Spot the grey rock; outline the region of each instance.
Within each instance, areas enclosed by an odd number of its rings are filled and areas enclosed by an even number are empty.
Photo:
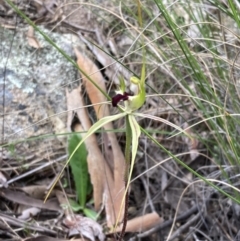
[[[0,28],[0,36],[1,40],[0,49],[1,56],[0,67],[0,112],[4,114],[4,120],[5,124],[4,131],[4,137],[6,141],[9,138],[24,138],[53,132],[52,123],[46,120],[52,113],[55,114],[66,110],[65,88],[75,81],[78,74],[77,69],[60,53],[37,32],[35,30],[35,36],[41,47],[37,49],[30,46],[27,39],[28,28],[18,28],[14,30]],[[41,30],[49,37],[62,49],[71,57],[74,58],[74,53],[71,40],[71,35],[65,35],[51,32],[41,26]],[[19,104],[26,107],[24,111],[28,115],[22,115],[19,109]],[[2,128],[3,117],[0,117],[0,128]],[[44,119],[45,120],[33,126],[33,124]],[[61,116],[64,123],[67,117]],[[3,86],[5,82],[5,90],[3,93]]]

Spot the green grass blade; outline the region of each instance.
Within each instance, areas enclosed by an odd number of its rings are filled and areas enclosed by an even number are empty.
[[[178,129],[180,133],[177,134],[184,133],[187,137],[192,138],[185,130],[169,121],[163,118],[152,115],[139,113],[134,113],[135,116],[138,116],[143,118],[147,118],[153,120],[159,121],[176,129],[177,131]]]
[[[197,177],[202,180],[207,184],[212,187],[216,190],[218,191],[235,202],[239,204],[240,204],[240,200],[229,194],[219,187],[214,184],[206,178],[201,175],[197,172],[195,171],[182,161],[169,151],[155,139],[144,129],[140,127],[142,132],[147,136],[148,136],[150,140],[151,140],[158,146],[181,165]]]

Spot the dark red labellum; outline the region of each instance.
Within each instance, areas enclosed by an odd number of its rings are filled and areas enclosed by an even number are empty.
[[[128,97],[132,95],[131,94],[126,92],[122,93],[124,94],[118,94],[113,97],[112,98],[112,106],[115,107],[117,106],[120,101],[124,101],[128,100]]]

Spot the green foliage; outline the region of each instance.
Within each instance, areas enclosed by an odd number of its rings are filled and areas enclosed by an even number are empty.
[[[77,202],[71,199],[68,200],[72,210],[75,212],[83,211],[84,208]]]
[[[232,64],[236,57],[234,53],[237,47],[233,44],[233,49],[224,44],[227,39],[223,39],[221,35],[227,35],[231,32],[232,37],[239,34],[236,28],[232,28],[235,25],[239,26],[239,15],[236,9],[236,5],[233,0],[228,1],[229,7],[227,8],[221,1],[215,0],[209,0],[219,11],[219,15],[216,21],[208,20],[204,19],[201,8],[195,8],[194,0],[191,5],[190,2],[183,4],[186,10],[187,15],[191,20],[188,24],[194,23],[200,34],[198,37],[192,37],[190,46],[185,39],[188,34],[185,27],[179,27],[178,22],[173,19],[171,13],[166,7],[161,0],[155,0],[155,2],[161,12],[163,17],[167,24],[167,28],[171,31],[174,36],[174,40],[170,39],[168,46],[172,51],[173,55],[178,56],[180,52],[183,56],[178,60],[178,64],[172,64],[170,68],[177,81],[181,80],[181,87],[195,105],[197,111],[202,114],[202,120],[193,125],[195,134],[208,150],[210,157],[215,156],[215,160],[218,164],[222,172],[222,176],[228,183],[232,184],[231,178],[234,174],[234,169],[230,174],[225,171],[226,166],[238,166],[240,162],[239,153],[240,147],[236,131],[239,124],[239,95],[232,72],[237,71],[235,64]],[[239,203],[240,197],[236,191],[233,196],[229,194],[198,173],[181,163],[173,155],[172,157],[178,162],[196,176],[219,192]],[[202,138],[198,129],[202,122],[206,123],[209,133],[211,133],[210,138]],[[203,60],[205,65],[202,64],[200,55],[204,52],[211,58]],[[184,74],[191,76],[191,82],[185,80]],[[183,71],[177,66],[188,66]],[[225,47],[223,49],[219,48],[218,41]],[[190,88],[189,83],[194,83],[194,88]],[[172,56],[167,56],[165,51],[166,60]],[[200,35],[202,41],[198,41]],[[205,73],[208,68],[209,74]],[[168,43],[166,39],[163,40]],[[163,46],[156,46],[160,48]],[[229,26],[231,27],[229,32]]]
[[[86,208],[84,208],[83,211],[86,216],[94,220],[96,220],[98,216],[96,212],[94,210]]]
[[[71,168],[75,184],[78,200],[79,204],[77,204],[73,202],[71,202],[72,209],[75,211],[83,210],[84,212],[86,203],[87,196],[91,191],[92,187],[90,181],[90,177],[88,172],[87,155],[88,154],[85,146],[84,143],[78,148],[76,150],[76,148],[81,141],[81,137],[77,134],[73,134],[69,139],[68,144],[68,150],[70,157],[72,154],[72,157],[69,163]]]

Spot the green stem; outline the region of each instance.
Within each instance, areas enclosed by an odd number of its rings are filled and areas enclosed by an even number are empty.
[[[128,171],[127,169],[129,168],[131,160],[131,147],[132,133],[128,117],[128,114],[125,118],[126,122],[126,140],[125,151],[126,167],[125,179],[126,183],[128,179]]]
[[[127,189],[127,184],[129,176],[129,170],[131,163],[131,152],[132,136],[132,132],[129,119],[129,115],[126,115],[126,119],[125,117],[126,123],[126,138],[125,153],[125,157],[126,163],[124,179],[125,183],[126,190],[125,203],[124,213],[123,224],[122,230],[120,234],[119,241],[121,241],[122,240],[125,233],[127,223],[128,215],[128,209],[129,193]],[[145,48],[143,48],[143,65],[141,75],[141,79],[140,81],[142,90],[146,91],[144,90],[145,87],[143,83],[144,83],[145,79]],[[140,2],[139,0],[135,0],[137,1],[138,11],[138,18],[139,24],[142,28],[142,15]]]
[[[129,173],[129,169],[131,161],[131,147],[132,133],[128,117],[128,114],[125,119],[126,125],[126,137],[125,154],[125,158],[126,162],[125,173],[124,177],[125,187],[127,187],[128,177]],[[123,226],[120,234],[119,241],[121,241],[122,240],[125,233],[127,223],[128,213],[128,206],[129,194],[127,189],[126,188],[125,203],[124,213],[123,222]]]

